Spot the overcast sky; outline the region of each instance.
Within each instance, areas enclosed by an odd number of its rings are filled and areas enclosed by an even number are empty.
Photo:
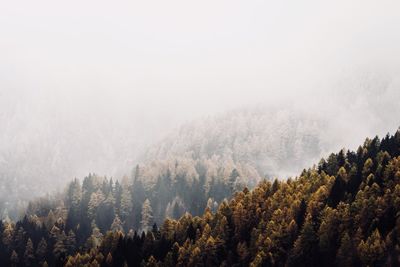
[[[60,146],[59,157],[63,160],[77,161],[84,165],[79,174],[99,169],[105,173],[109,172],[104,162],[123,161],[128,152],[152,142],[183,121],[239,107],[257,104],[266,105],[299,106],[343,121],[341,133],[357,132],[344,146],[359,143],[360,137],[378,133],[394,132],[398,125],[400,50],[400,1],[221,1],[217,0],[187,1],[10,1],[0,0],[0,121],[3,125],[0,143],[0,151],[5,162],[21,144],[25,144],[26,154],[35,150],[31,146],[50,139],[49,147]],[[93,158],[94,147],[101,145],[111,153],[97,156],[102,159],[101,164]],[[64,146],[76,152],[63,151]],[[36,148],[40,157],[42,149]],[[95,162],[85,164],[90,159]],[[101,137],[93,138],[94,133]],[[355,125],[356,121],[364,123]]]
[[[88,102],[134,106],[138,110],[167,113],[201,114],[205,111],[214,111],[288,95],[303,95],[315,90],[328,77],[337,76],[361,68],[387,68],[394,70],[398,67],[400,40],[400,4],[396,1],[334,1],[329,3],[321,1],[113,1],[0,1],[0,87],[4,95],[13,90],[21,90],[49,100],[64,99],[69,104],[81,105]]]

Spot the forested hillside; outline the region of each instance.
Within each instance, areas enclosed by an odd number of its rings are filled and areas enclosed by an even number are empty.
[[[125,123],[124,117],[129,116],[125,113],[121,114],[117,118],[109,119],[112,108],[99,108],[98,103],[91,101],[90,106],[82,105],[79,111],[74,109],[75,115],[70,117],[69,112],[75,102],[53,100],[45,104],[41,102],[37,103],[38,93],[34,90],[30,92],[22,92],[10,93],[12,99],[0,98],[0,123],[1,127],[0,138],[0,218],[4,219],[7,215],[12,218],[18,218],[19,211],[25,209],[29,201],[37,197],[62,189],[75,177],[82,177],[91,171],[95,171],[102,174],[117,175],[121,176],[132,168],[132,161],[136,156],[141,147],[149,143],[148,139],[156,138],[150,133],[146,133],[146,139],[138,137],[141,131],[138,121],[134,116],[129,117],[129,123]],[[57,103],[55,110],[51,103]],[[96,116],[92,113],[96,109]]]
[[[145,163],[152,163],[159,160],[168,160],[172,161],[177,158],[196,160],[208,159],[220,165],[232,164],[230,162],[250,165],[258,171],[261,176],[277,176],[281,177],[293,174],[322,157],[322,153],[328,153],[333,145],[338,143],[338,137],[329,132],[328,122],[315,114],[311,114],[294,107],[271,107],[247,108],[237,109],[223,114],[193,121],[185,124],[162,140],[148,149],[143,157]]]
[[[212,205],[205,207],[202,216],[194,216],[186,213],[179,218],[178,205],[172,206],[172,215],[161,224],[153,224],[154,213],[151,202],[140,188],[140,179],[135,179],[130,187],[129,180],[117,182],[91,175],[85,178],[82,185],[76,180],[71,183],[64,198],[43,199],[31,204],[28,215],[20,222],[5,221],[0,224],[0,266],[35,266],[39,265],[66,266],[277,266],[399,266],[400,212],[400,130],[395,135],[382,138],[367,139],[356,152],[343,150],[324,159],[316,166],[302,172],[300,176],[283,181],[261,181],[252,191],[246,188],[234,194],[233,198],[224,201],[216,208]],[[135,206],[134,198],[141,193],[145,200],[140,208]],[[136,223],[140,225],[131,229]]]
[[[0,178],[3,182],[0,186],[0,218],[4,218],[8,215],[12,218],[18,218],[18,212],[26,207],[28,201],[59,188],[75,177],[81,177],[90,170],[102,175],[106,173],[120,178],[138,163],[142,174],[139,178],[146,189],[156,186],[159,178],[171,175],[164,183],[168,183],[170,179],[205,179],[204,184],[208,187],[214,179],[221,183],[226,182],[235,168],[242,179],[240,183],[253,188],[263,177],[281,176],[296,173],[304,166],[311,164],[330,148],[333,143],[339,143],[333,135],[329,135],[324,121],[313,116],[287,108],[245,108],[227,112],[221,115],[195,120],[184,125],[140,153],[140,147],[148,143],[151,136],[158,136],[155,132],[146,138],[147,142],[140,141],[137,137],[137,129],[133,125],[134,120],[127,126],[121,126],[121,118],[106,126],[101,123],[81,120],[71,121],[61,113],[50,116],[43,120],[35,119],[45,111],[32,111],[26,107],[12,106],[3,102],[8,111],[7,116],[0,116],[0,121],[5,125],[0,137],[0,145],[4,144],[0,152]],[[171,193],[173,197],[167,197],[167,203],[173,201],[175,197],[185,211],[196,213],[182,194]],[[220,200],[232,193],[226,187],[223,192],[218,194]],[[33,119],[26,124],[23,119],[29,114]],[[16,134],[21,127],[27,130],[20,135]],[[199,202],[201,212],[207,200]],[[78,127],[81,123],[86,126]]]
[[[0,1],[0,267],[325,267],[400,267],[400,1],[332,1],[327,4],[320,1],[242,1],[220,0],[184,1],[180,0],[120,1],[76,1]]]

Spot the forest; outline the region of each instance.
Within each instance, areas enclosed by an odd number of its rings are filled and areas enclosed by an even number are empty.
[[[80,0],[58,1],[49,0],[23,1],[0,1],[0,267],[351,267],[400,267],[400,1],[280,1],[184,0],[118,1]]]
[[[90,174],[81,181],[73,180],[62,194],[41,198],[31,202],[23,219],[16,222],[6,219],[0,223],[0,266],[7,266],[400,266],[400,130],[393,135],[388,135],[383,138],[368,139],[355,151],[342,149],[337,153],[333,153],[308,169],[304,169],[300,175],[286,180],[261,180],[253,189],[245,185],[236,186],[241,174],[234,168],[227,179],[215,179],[206,184],[204,179],[207,169],[203,169],[203,175],[190,177],[171,169],[158,178],[157,182],[152,188],[146,188],[141,181],[141,168],[137,165],[131,176],[118,181]],[[175,196],[172,201],[166,196]],[[201,173],[201,165],[196,168]],[[190,203],[187,207],[181,203]]]

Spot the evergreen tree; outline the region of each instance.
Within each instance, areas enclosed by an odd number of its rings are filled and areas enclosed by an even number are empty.
[[[236,180],[237,180],[240,175],[238,171],[236,170],[238,169],[233,169],[229,177],[228,184],[229,182],[229,186],[232,192],[234,191],[235,187]]]
[[[132,211],[133,206],[132,201],[131,194],[127,188],[123,188],[122,190],[121,201],[121,206],[120,213],[122,220],[126,220],[131,213]]]
[[[109,267],[113,266],[113,261],[111,253],[108,253],[107,257],[106,258],[106,262],[107,266],[111,266]]]
[[[97,211],[97,210],[100,205],[105,199],[103,192],[99,189],[91,194],[89,203],[88,204],[88,213],[89,219],[93,219],[96,217]]]
[[[141,217],[142,215],[141,224],[141,230],[145,232],[146,232],[151,228],[148,228],[152,225],[153,219],[153,214],[151,206],[149,199],[146,199],[143,204],[142,208]]]
[[[29,238],[26,245],[24,256],[24,262],[26,266],[32,266],[34,263],[35,258],[33,244],[31,239]]]
[[[362,240],[359,245],[358,248],[359,253],[361,257],[361,261],[367,266],[381,266],[385,263],[386,245],[380,234],[378,229],[376,229],[372,234],[366,241]]]
[[[56,219],[54,214],[52,210],[50,210],[46,218],[45,224],[47,228],[47,229],[51,230],[53,227],[56,221]]]
[[[104,201],[99,204],[97,211],[96,217],[96,222],[99,228],[103,233],[110,229],[110,227],[114,219],[115,215],[115,208],[114,210],[115,203],[115,199],[112,194],[112,192],[109,192],[107,197]]]
[[[342,237],[341,241],[340,246],[338,250],[336,258],[337,266],[349,267],[354,266],[354,257],[355,253],[350,237],[347,232]]]
[[[67,250],[65,244],[66,237],[64,232],[63,232],[57,236],[56,241],[53,248],[53,254],[57,261],[62,262],[65,256],[66,256]]]
[[[75,233],[71,230],[70,230],[67,235],[65,241],[65,248],[67,252],[67,255],[71,255],[75,250],[76,246],[76,238]]]
[[[42,237],[40,241],[37,246],[36,253],[37,259],[41,265],[42,263],[43,265],[46,256],[47,254],[47,244],[46,240]]]
[[[18,266],[19,260],[18,254],[17,254],[15,250],[13,250],[11,254],[10,261],[12,266],[14,267]]]
[[[119,215],[116,215],[110,228],[112,231],[119,232],[117,231],[123,232],[123,226],[121,221],[118,216]]]
[[[318,261],[318,237],[310,220],[307,220],[304,226],[299,237],[295,242],[291,258],[289,262],[289,266],[319,266]]]

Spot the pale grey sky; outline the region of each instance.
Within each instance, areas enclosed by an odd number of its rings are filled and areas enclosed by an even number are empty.
[[[399,2],[392,1],[173,1],[83,1],[0,1],[0,87],[2,91],[19,89],[62,99],[67,98],[75,102],[81,98],[85,103],[88,98],[128,105],[134,104],[138,109],[147,109],[178,112],[189,110],[200,114],[205,110],[219,110],[288,95],[300,95],[313,91],[326,79],[359,68],[397,68],[399,63],[400,31]]]
[[[9,161],[31,163],[39,169],[34,175],[41,177],[49,164],[55,166],[52,175],[59,176],[57,161],[66,161],[65,168],[76,168],[75,174],[83,175],[90,171],[112,174],[118,167],[115,162],[123,163],[132,159],[135,151],[159,138],[181,122],[239,107],[257,104],[301,107],[337,122],[338,134],[347,134],[350,138],[339,146],[351,146],[359,143],[364,136],[393,132],[399,125],[400,15],[400,1],[260,1],[210,0],[196,1],[91,1],[12,1],[0,0],[0,120],[2,131],[0,135],[0,164]],[[38,163],[32,163],[31,158],[37,159]]]

